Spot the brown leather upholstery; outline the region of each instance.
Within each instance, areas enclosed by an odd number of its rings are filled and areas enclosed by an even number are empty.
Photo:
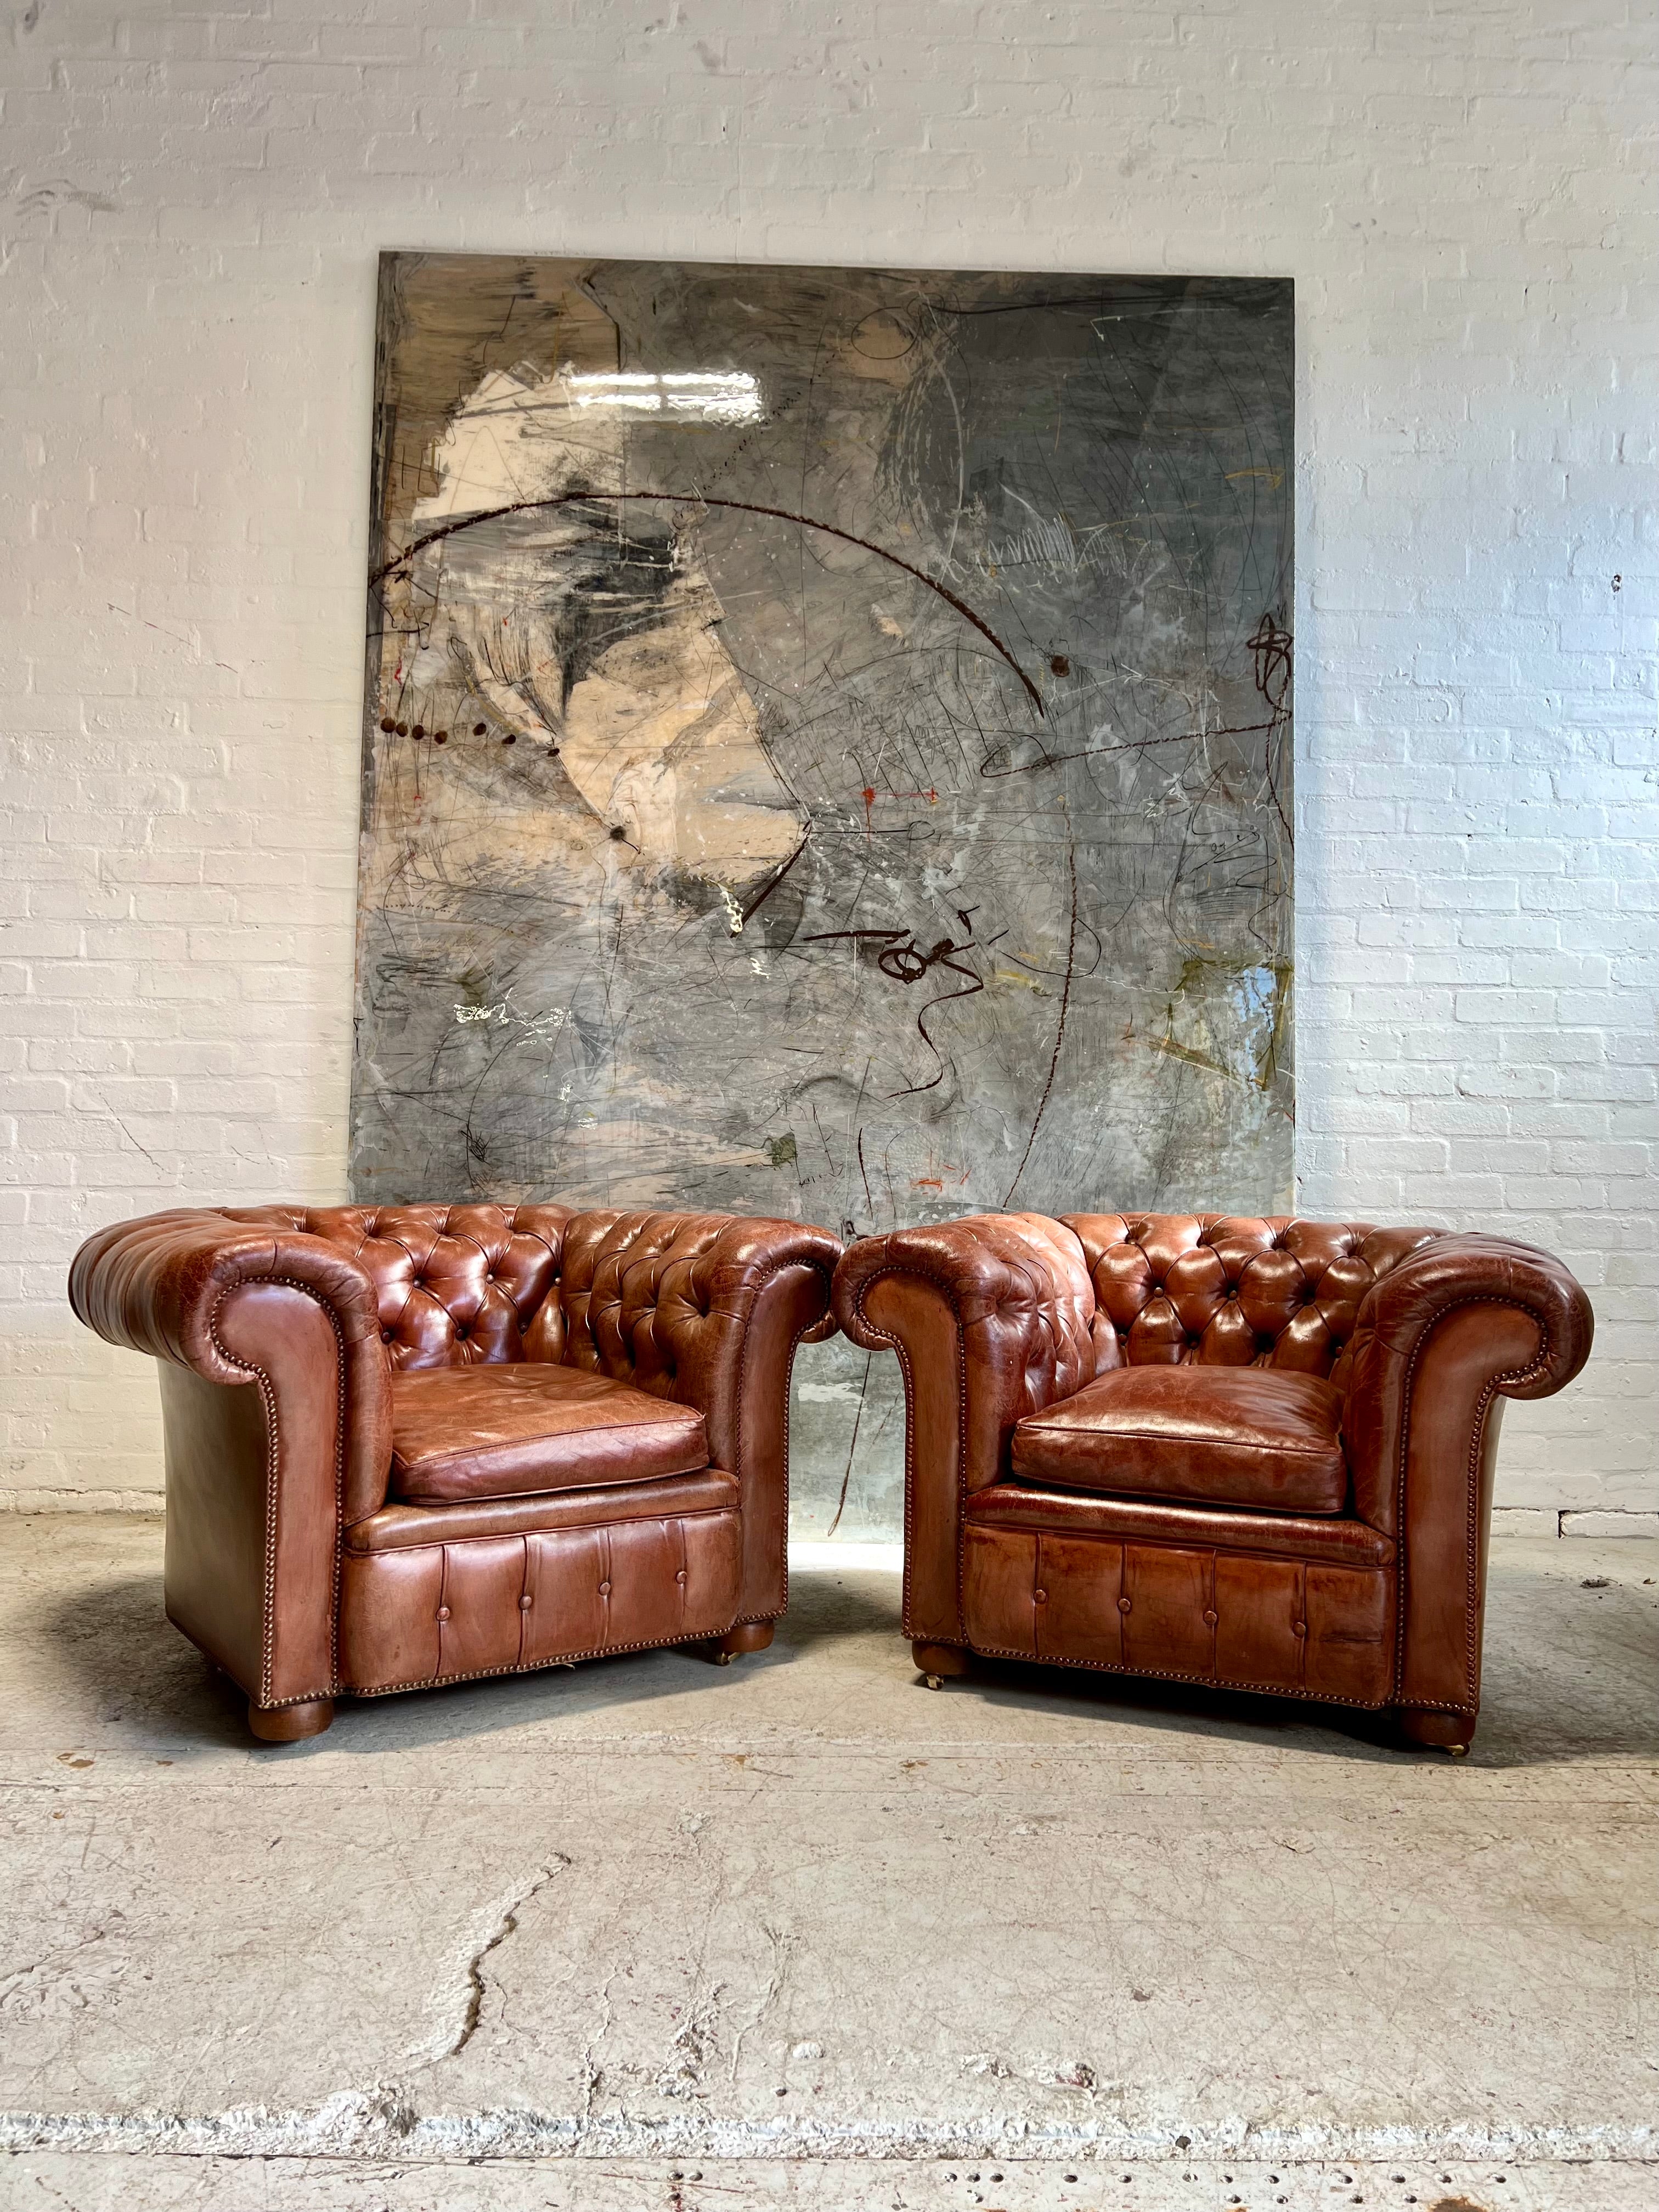
[[[1149,1542],[1166,1542],[1294,1557],[1329,1564],[1375,1566],[1392,1562],[1397,1547],[1384,1534],[1346,1516],[1310,1516],[1190,1504],[1151,1498],[1120,1497],[1049,1489],[1011,1480],[975,1492],[963,1502],[963,1521],[986,1526],[1018,1526],[1062,1534],[1100,1534]]]
[[[701,1412],[600,1376],[544,1363],[489,1368],[453,1368],[404,1375],[392,1381],[393,1440],[389,1496],[412,1504],[457,1503],[636,1481],[691,1472],[709,1463],[705,1421]]]
[[[667,1643],[713,1638],[731,1627],[739,1597],[740,1516],[727,1510],[634,1519],[621,1522],[345,1553],[342,1560],[340,1687],[361,1693],[380,1693]]]
[[[483,1205],[187,1209],[112,1225],[83,1244],[70,1270],[70,1302],[88,1327],[161,1362],[169,1504],[166,1590],[169,1615],[247,1691],[256,1715],[325,1705],[340,1688],[374,1691],[650,1644],[722,1635],[775,1618],[787,1603],[787,1397],[795,1346],[833,1332],[828,1295],[839,1243],[815,1227],[722,1215]]]
[[[974,1649],[991,1655],[1038,1659],[1373,1705],[1386,1703],[1393,1663],[1395,1584],[1388,1573],[1167,1544],[1141,1545],[972,1524],[965,1530],[964,1593]]]
[[[445,1541],[458,1542],[468,1537],[544,1533],[567,1528],[603,1525],[634,1518],[670,1516],[739,1508],[741,1493],[733,1477],[721,1469],[704,1468],[685,1475],[601,1487],[479,1501],[446,1507],[441,1530]],[[392,1502],[346,1532],[345,1550],[366,1552],[404,1548],[433,1541],[435,1525],[429,1508]]]
[[[1341,1399],[1332,1385],[1311,1375],[1239,1368],[1158,1366],[1123,1367],[1099,1377],[1070,1398],[1019,1421],[1012,1438],[1011,1467],[1018,1480],[1117,1494],[1148,1494],[1301,1514],[1337,1514],[1346,1499],[1347,1479],[1340,1433]]]
[[[1337,1370],[1358,1327],[1361,1307],[1373,1286],[1406,1257],[1446,1233],[1431,1229],[1377,1229],[1367,1224],[1331,1224],[1296,1220],[1173,1215],[1099,1216],[1066,1216],[1082,1248],[1097,1300],[1091,1324],[1098,1373],[1121,1364],[1264,1365],[1344,1381]]]
[[[383,1342],[393,1375],[425,1369],[558,1357],[548,1344],[559,1334],[557,1288],[564,1234],[572,1210],[560,1206],[501,1206],[478,1205],[311,1209],[303,1217],[307,1228],[355,1259],[374,1284]]]
[[[1467,1743],[1478,1712],[1486,1541],[1501,1402],[1563,1389],[1588,1358],[1594,1322],[1583,1291],[1549,1255],[1504,1240],[1427,1230],[1210,1216],[1078,1215],[1062,1220],[985,1216],[860,1242],[836,1270],[836,1315],[854,1341],[898,1353],[907,1389],[905,1629],[943,1662],[952,1647],[1393,1708],[1419,1740]],[[1308,1459],[1291,1466],[1284,1424],[1295,1409]],[[1268,1434],[1266,1399],[1277,1401],[1277,1443]]]

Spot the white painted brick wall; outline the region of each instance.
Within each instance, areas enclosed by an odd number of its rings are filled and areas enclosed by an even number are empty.
[[[184,1199],[343,1195],[374,252],[387,245],[686,257],[1287,274],[1299,285],[1300,1161],[1305,1210],[1508,1228],[1559,1250],[1592,1290],[1601,1334],[1589,1375],[1563,1400],[1510,1412],[1501,1498],[1511,1508],[1653,1510],[1658,1273],[1653,1186],[1656,790],[1654,427],[1659,409],[1653,117],[1659,112],[1654,10],[1612,0],[1207,0],[1188,6],[933,0],[268,0],[245,11],[155,0],[9,0],[0,45],[0,709],[4,735],[5,1184],[0,1193],[6,1409],[0,1478],[17,1498],[153,1490],[160,1477],[154,1384],[69,1320],[63,1271],[79,1237],[110,1218]]]

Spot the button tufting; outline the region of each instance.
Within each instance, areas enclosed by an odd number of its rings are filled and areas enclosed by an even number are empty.
[[[676,1571],[675,1579],[678,1584],[683,1584],[687,1581],[686,1571],[683,1569]]]
[[[442,1605],[437,1610],[436,1618],[439,1622],[447,1622],[451,1617],[451,1609],[446,1605]]]
[[[610,1594],[611,1587],[611,1582],[607,1579],[601,1582],[598,1588],[600,1595],[606,1595]]]
[[[394,1332],[389,1328],[381,1330],[381,1340],[383,1343],[389,1346],[394,1342]]]
[[[1126,1596],[1121,1596],[1117,1601],[1117,1606],[1121,1613],[1127,1614],[1131,1609],[1131,1600]]]
[[[1292,1632],[1298,1638],[1305,1637],[1307,1633],[1307,1624],[1304,1621],[1298,1620],[1292,1623]]]
[[[1038,1604],[1046,1603],[1048,1595],[1045,1589],[1038,1588],[1033,1591],[1034,1601]]]
[[[531,1594],[526,1593],[520,1596],[519,1602],[520,1610],[526,1612],[532,1608],[533,1602]]]
[[[1206,1625],[1212,1627],[1217,1625],[1218,1616],[1213,1609],[1206,1609],[1203,1613],[1202,1618]]]

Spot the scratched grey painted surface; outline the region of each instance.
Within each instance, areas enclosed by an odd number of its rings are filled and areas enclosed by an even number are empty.
[[[548,1195],[791,1214],[858,1234],[973,1209],[1139,1206],[1273,1210],[1291,1188],[1292,299],[1287,283],[830,270],[402,256],[382,264],[352,1155],[358,1197]],[[896,1525],[895,1381],[842,1343],[803,1359],[796,1443],[797,1525],[825,1527],[851,1468],[842,1534]]]

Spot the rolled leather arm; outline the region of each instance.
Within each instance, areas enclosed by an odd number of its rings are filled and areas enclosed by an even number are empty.
[[[111,1225],[83,1243],[71,1264],[68,1293],[76,1316],[109,1342],[191,1369],[208,1381],[228,1385],[250,1385],[258,1372],[243,1344],[234,1355],[223,1340],[221,1322],[232,1293],[250,1284],[286,1284],[327,1310],[339,1350],[348,1464],[344,1481],[349,1521],[383,1504],[391,1456],[390,1391],[374,1287],[365,1268],[333,1243],[280,1223],[240,1220],[211,1209],[180,1209]]]
[[[357,1261],[274,1208],[237,1218],[219,1212],[185,1210],[117,1224],[87,1241],[72,1263],[69,1293],[76,1316],[110,1341],[155,1357],[161,1364],[169,1509],[165,1585],[168,1616],[245,1689],[255,1706],[268,1709],[330,1697],[337,1681],[337,1564],[343,1526],[378,1509],[385,1499],[391,1456],[390,1382],[372,1283]]]
[[[1346,1364],[1343,1424],[1358,1515],[1400,1542],[1401,1583],[1398,1702],[1420,1709],[1471,1715],[1478,1710],[1486,1556],[1498,1431],[1504,1399],[1547,1397],[1567,1385],[1588,1358],[1595,1325],[1588,1297],[1569,1271],[1549,1254],[1517,1243],[1480,1234],[1450,1234],[1426,1244],[1376,1282],[1361,1307]]]
[[[562,1357],[697,1407],[705,1418],[713,1462],[738,1477],[743,1517],[742,1621],[775,1617],[787,1604],[787,1457],[789,1378],[797,1345],[834,1334],[830,1285],[842,1247],[829,1231],[807,1224],[712,1214],[605,1212],[576,1214],[566,1227],[560,1296],[565,1316]]]
[[[964,1641],[958,1571],[963,1498],[1006,1474],[1012,1431],[1018,1419],[1072,1395],[1096,1372],[1091,1333],[1096,1297],[1080,1241],[1066,1225],[1039,1214],[974,1216],[860,1241],[836,1271],[835,1311],[844,1333],[862,1346],[896,1351],[903,1370],[907,1403],[904,1621],[907,1633],[921,1642]]]
[[[1593,1339],[1594,1316],[1586,1294],[1568,1270],[1551,1255],[1519,1243],[1485,1235],[1456,1233],[1437,1238],[1392,1269],[1373,1286],[1361,1306],[1347,1359],[1344,1427],[1360,1517],[1395,1535],[1410,1423],[1449,1382],[1440,1340],[1444,1324],[1462,1312],[1468,1318],[1466,1364],[1478,1397],[1547,1397],[1565,1387],[1585,1364]]]
[[[68,1279],[70,1304],[78,1318],[111,1343],[194,1367],[210,1380],[242,1384],[249,1376],[227,1361],[215,1339],[215,1316],[227,1292],[245,1281],[289,1279],[313,1290],[333,1308],[349,1341],[379,1341],[380,1325],[373,1285],[362,1267],[320,1237],[272,1224],[238,1220],[217,1209],[179,1209],[112,1224],[88,1239],[76,1254]]]

